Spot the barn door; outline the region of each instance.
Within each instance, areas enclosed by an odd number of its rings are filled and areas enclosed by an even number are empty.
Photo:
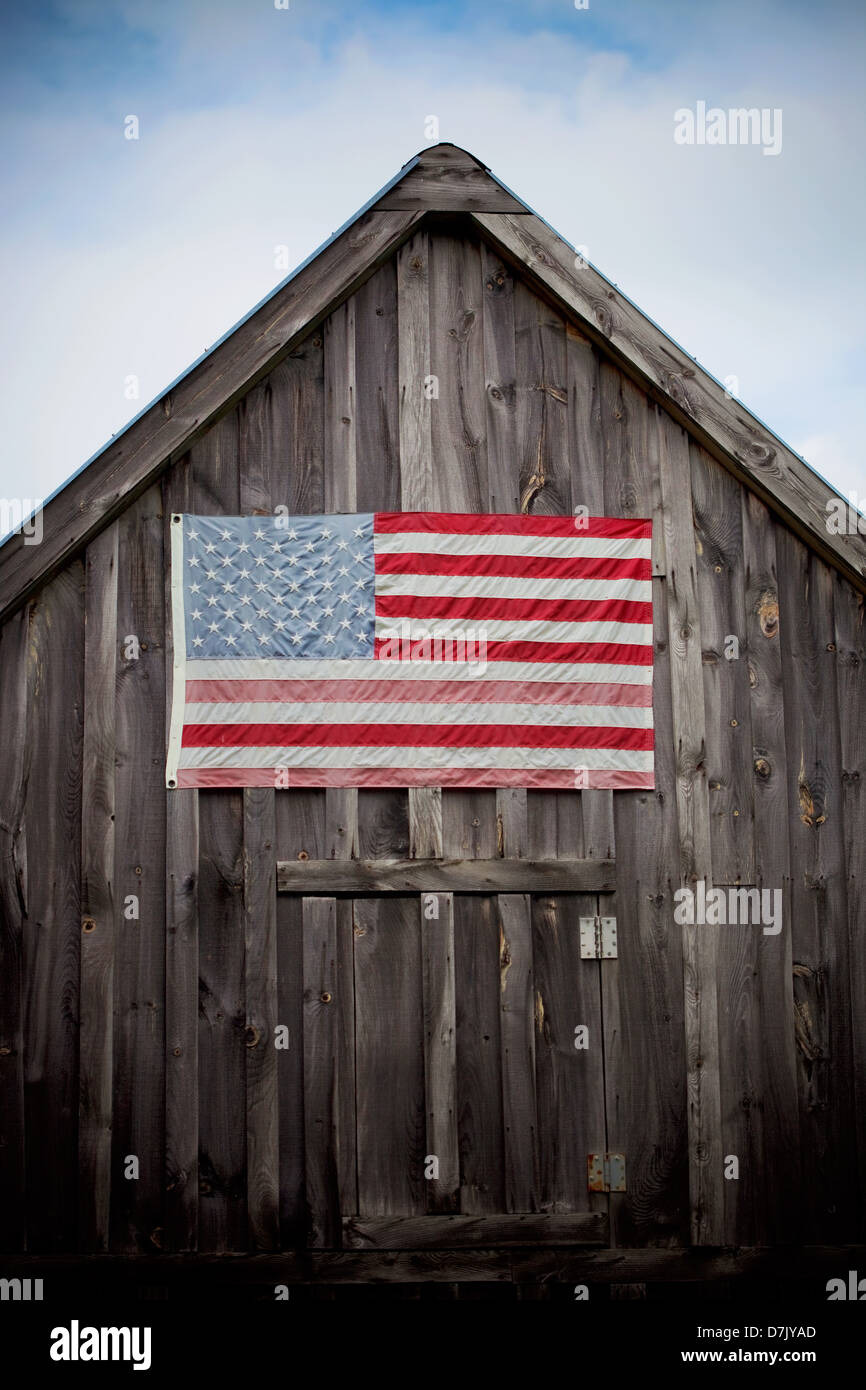
[[[306,1199],[310,1244],[319,1248],[414,1249],[548,1242],[607,1243],[607,1197],[588,1189],[587,1155],[606,1151],[600,961],[581,957],[580,919],[605,916],[606,892],[509,892],[401,891],[397,875],[386,891],[343,896],[304,895],[302,908]],[[563,881],[563,864],[543,866],[555,889]],[[536,889],[538,864],[514,865]],[[283,892],[298,887],[283,880]]]

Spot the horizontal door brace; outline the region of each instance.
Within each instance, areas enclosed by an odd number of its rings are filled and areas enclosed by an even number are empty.
[[[324,896],[343,894],[358,896],[386,893],[529,893],[544,894],[609,892],[615,889],[615,862],[607,859],[563,859],[535,860],[493,858],[489,859],[305,860],[277,861],[277,892]]]

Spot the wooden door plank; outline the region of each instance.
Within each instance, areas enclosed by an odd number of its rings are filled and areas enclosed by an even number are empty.
[[[279,1130],[277,1072],[279,1054],[274,1046],[277,1021],[276,899],[273,870],[276,834],[275,825],[274,791],[267,788],[246,788],[243,795],[244,832],[243,845],[245,939],[246,1063],[246,1160],[247,1202],[250,1242],[253,1250],[279,1249]]]
[[[277,1004],[279,1025],[286,1030],[282,1035],[277,1067],[278,1109],[280,1245],[284,1249],[305,1247],[309,1235],[306,1196],[304,1037],[304,955],[303,900],[298,897],[278,896],[276,909],[277,927]],[[280,808],[290,800],[289,793],[276,797],[278,825]]]
[[[495,897],[457,898],[455,905],[458,1133],[460,1152],[460,1210],[465,1214],[502,1213],[504,1209],[504,1130],[499,1008],[500,987],[499,944],[499,922]]]
[[[354,905],[355,1067],[357,1102],[358,1212],[363,1216],[414,1215],[426,1211],[427,1199],[424,1163],[426,1137],[424,1077],[424,1048],[421,932],[417,899],[400,896],[385,903],[382,899],[358,900]]]
[[[7,1252],[25,1249],[25,1220],[24,1043],[24,1011],[25,983],[22,971],[27,890],[27,841],[24,820],[27,754],[27,678],[29,613],[24,609],[0,627],[0,707],[4,712],[4,737],[0,743],[0,1190],[10,1195],[0,1205],[0,1248]]]
[[[538,1157],[539,1141],[535,1085],[535,988],[533,970],[532,928],[529,894],[500,894],[497,899],[500,937],[500,1037],[502,1069],[504,1139],[504,1181],[506,1209],[511,1212],[539,1210],[539,1186]]]
[[[535,1061],[540,1164],[539,1198],[544,1213],[592,1212],[592,1219],[607,1222],[607,1198],[588,1192],[586,1172],[587,1154],[605,1150],[604,1057],[598,963],[580,958],[579,917],[596,915],[597,897],[582,894],[571,898],[540,895],[531,900],[534,955],[534,995],[531,1012],[535,1028]]]
[[[349,1219],[344,1222],[344,1244],[347,1249],[419,1249],[449,1250],[468,1246],[499,1249],[512,1246],[601,1245],[606,1244],[607,1224],[605,1216],[599,1212],[572,1212],[565,1214],[543,1212],[490,1215],[445,1215],[411,1218]]]
[[[277,862],[277,887],[279,892],[308,893],[403,894],[417,892],[493,893],[498,892],[567,892],[610,891],[615,887],[615,861],[599,859],[502,859],[497,856],[474,859],[436,858],[379,861],[299,860]],[[479,825],[455,826],[455,834],[465,834],[481,830],[480,817],[472,817]],[[496,833],[495,820],[490,816],[487,837],[490,841]]]
[[[426,1134],[425,1175],[428,1213],[447,1213],[457,1211],[460,1179],[457,1122],[457,1059],[455,962],[453,894],[423,894],[420,904],[424,1030],[424,1057]],[[437,1161],[438,1177],[426,1179],[426,1168],[432,1156]]]
[[[82,933],[80,971],[79,1182],[78,1232],[80,1249],[91,1251],[108,1250],[111,1185],[112,1085],[115,935],[118,930],[115,897],[115,799],[118,563],[118,523],[114,523],[89,545],[85,561],[85,668],[88,673],[84,706],[81,877]]]
[[[351,918],[333,898],[309,898],[303,904],[304,1000],[304,1084],[306,1196],[311,1225],[309,1241],[312,1246],[340,1248],[341,1240],[342,1209],[354,1210],[354,1079],[345,1047],[353,1026],[353,981],[337,936],[351,931]]]

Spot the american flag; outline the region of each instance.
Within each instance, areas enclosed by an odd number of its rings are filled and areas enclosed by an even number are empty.
[[[173,703],[167,763],[168,787],[273,786],[615,788],[653,788],[651,522],[602,518],[409,512],[265,517],[174,516],[172,523]]]

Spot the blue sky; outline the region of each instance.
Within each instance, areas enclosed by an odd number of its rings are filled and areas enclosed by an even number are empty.
[[[282,11],[269,0],[64,0],[36,5],[0,3],[0,139],[4,200],[0,247],[7,273],[1,342],[0,496],[46,497],[284,277],[273,248],[288,245],[290,266],[302,261],[425,144],[425,119],[436,114],[441,137],[471,150],[719,378],[736,377],[739,398],[843,491],[866,495],[866,349],[863,270],[866,7],[861,4],[596,0],[579,12],[571,0],[405,4],[294,0]],[[680,147],[673,140],[675,110],[697,104],[781,108],[784,140],[777,158],[754,146]],[[140,139],[124,139],[124,119],[138,116]]]

